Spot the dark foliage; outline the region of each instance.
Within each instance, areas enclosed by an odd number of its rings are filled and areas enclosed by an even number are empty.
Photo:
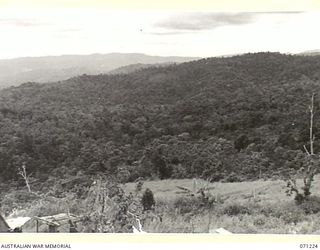
[[[143,209],[144,211],[148,210],[152,210],[154,208],[155,204],[154,196],[152,191],[148,188],[147,188],[144,193],[142,197],[141,204],[142,202]]]
[[[316,196],[309,196],[308,198],[303,200],[304,201],[300,203],[300,207],[306,214],[319,213],[320,211],[320,197]]]
[[[51,182],[60,182],[60,179],[68,180],[80,175],[80,180],[91,179],[86,178],[98,173],[113,176],[122,182],[135,181],[138,177],[149,178],[181,178],[198,177],[209,178],[213,181],[226,180],[236,181],[285,176],[291,170],[299,169],[304,160],[298,154],[303,154],[302,145],[308,146],[308,115],[306,107],[311,93],[320,91],[320,57],[283,55],[278,53],[257,53],[225,58],[212,58],[160,68],[149,68],[128,74],[116,75],[84,75],[60,82],[46,84],[28,83],[2,90],[0,94],[0,182],[23,187],[24,183],[17,174],[17,169],[24,162],[33,179],[32,190],[42,189]],[[62,189],[69,189],[71,184],[61,182]],[[316,138],[320,137],[319,130],[314,130]],[[319,127],[319,121],[315,120],[314,128]],[[320,151],[316,141],[315,152]],[[315,104],[319,106],[319,101],[315,99]]]
[[[252,213],[252,209],[251,209],[247,206],[239,204],[232,204],[225,206],[222,212],[222,213],[227,215],[230,216],[235,216],[241,214],[250,214]]]
[[[175,200],[173,206],[176,212],[180,214],[197,213],[198,213],[202,212],[203,208],[201,205],[201,203],[198,197],[192,196],[182,196],[184,197],[180,197]]]

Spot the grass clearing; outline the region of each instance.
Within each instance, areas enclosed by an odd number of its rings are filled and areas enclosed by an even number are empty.
[[[156,210],[162,214],[162,222],[158,221],[144,221],[143,227],[147,232],[160,233],[208,233],[210,229],[222,227],[234,233],[296,234],[320,234],[320,219],[319,212],[309,214],[295,204],[292,197],[285,195],[286,186],[286,182],[279,180],[256,181],[248,182],[220,183],[209,183],[203,180],[197,179],[180,179],[178,180],[169,180],[147,181],[143,184],[142,192],[147,188],[151,189],[154,194],[156,202]],[[201,204],[197,204],[195,197],[189,197],[184,194],[179,193],[180,189],[177,186],[186,188],[195,191],[202,187],[206,187],[210,188],[210,194],[214,197],[218,197],[221,202],[218,202],[209,207],[201,207]],[[320,196],[320,175],[316,176],[311,190],[313,195]],[[128,183],[122,186],[127,193],[135,193],[135,183]]]

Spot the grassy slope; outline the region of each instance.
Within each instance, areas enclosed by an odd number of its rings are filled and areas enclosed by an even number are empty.
[[[161,200],[165,199],[167,200],[174,199],[180,195],[176,193],[180,190],[176,186],[184,187],[192,190],[204,187],[214,188],[210,191],[214,195],[219,195],[232,200],[241,201],[252,195],[254,191],[256,195],[262,202],[275,202],[275,203],[292,200],[291,197],[286,196],[285,192],[286,182],[279,180],[257,181],[245,182],[223,183],[218,182],[214,183],[207,183],[206,181],[199,179],[181,179],[177,180],[167,179],[169,180],[148,181],[144,182],[143,189],[148,188],[152,190],[156,199]],[[319,196],[320,196],[320,174],[315,179],[313,187],[313,194]],[[124,187],[125,192],[134,192],[136,183],[127,183]]]
[[[149,188],[154,192],[155,199],[163,213],[163,218],[162,222],[156,221],[144,221],[144,229],[149,232],[165,232],[169,233],[180,232],[186,232],[205,233],[214,228],[218,228],[222,227],[234,233],[267,233],[316,234],[320,233],[319,218],[319,214],[306,214],[294,204],[293,197],[286,196],[285,191],[286,182],[280,180],[268,181],[259,181],[235,183],[211,183],[209,184],[202,180],[183,179],[178,180],[146,181],[142,189]],[[211,193],[215,196],[222,198],[223,202],[215,205],[211,209],[200,212],[196,211],[182,214],[175,210],[174,204],[176,200],[183,196],[183,194],[176,193],[180,190],[175,186],[181,186],[192,190],[205,186],[213,187]],[[233,205],[248,209],[249,213],[241,213],[233,215],[229,215],[225,212]],[[316,176],[313,188],[313,195],[320,196],[320,176]],[[124,187],[127,193],[134,192],[135,187],[135,183],[127,183]]]

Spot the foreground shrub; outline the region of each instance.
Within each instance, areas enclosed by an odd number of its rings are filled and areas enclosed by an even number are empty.
[[[315,214],[320,212],[320,197],[314,196],[310,196],[302,202],[299,206],[306,214]]]
[[[34,202],[40,198],[39,195],[35,194],[36,193],[29,192],[22,190],[16,190],[4,196],[4,197],[1,202],[1,208],[3,212],[7,215],[11,213],[14,210],[18,209],[18,210],[23,208],[29,203]]]
[[[181,214],[192,213],[196,213],[201,211],[202,205],[200,201],[199,203],[199,198],[192,196],[183,196],[185,197],[180,197],[175,200],[174,203],[174,208]]]
[[[229,216],[235,216],[241,214],[248,214],[248,215],[252,214],[252,208],[249,207],[245,205],[239,204],[227,204],[222,210],[222,214],[225,214]]]
[[[305,220],[306,218],[304,213],[302,212],[294,213],[296,212],[287,212],[289,213],[285,213],[282,217],[281,215],[281,219],[287,224],[296,224]]]
[[[141,204],[142,202],[143,210],[152,210],[154,208],[155,204],[154,196],[152,191],[148,188],[147,188],[144,193],[142,197]]]
[[[255,218],[254,219],[253,224],[256,226],[261,226],[265,225],[267,220],[265,216],[261,215]]]
[[[305,214],[303,210],[300,207],[299,208],[294,201],[290,202],[279,204],[272,203],[270,204],[265,204],[258,212],[268,217],[274,217],[279,219],[281,218],[285,218],[294,217],[291,215],[297,215],[297,217],[303,217]],[[291,219],[283,219],[288,223],[296,221],[293,218],[291,222]]]
[[[296,205],[296,204],[293,200],[292,202],[288,202],[283,204],[269,204],[261,209],[261,213],[270,218],[275,217],[273,218],[277,218],[281,220],[286,224],[296,224],[305,220],[306,220],[306,214],[302,208]]]
[[[259,212],[263,215],[267,217],[273,217],[280,218],[281,214],[279,214],[277,210],[274,206],[274,205],[267,204],[265,205],[261,208]]]

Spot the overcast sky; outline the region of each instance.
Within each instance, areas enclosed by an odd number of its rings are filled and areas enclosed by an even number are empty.
[[[320,22],[320,12],[287,12],[265,13],[242,13],[228,12],[224,13],[200,12],[178,12],[124,11],[116,10],[112,11],[91,9],[27,9],[1,8],[0,13],[0,58],[12,58],[16,57],[73,54],[109,53],[114,52],[134,52],[155,55],[168,55],[206,57],[260,51],[278,51],[286,53],[296,53],[308,50],[320,49],[320,33],[317,27]]]

